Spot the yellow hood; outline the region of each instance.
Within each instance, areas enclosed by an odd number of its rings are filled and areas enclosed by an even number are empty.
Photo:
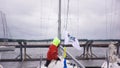
[[[54,38],[53,42],[52,40],[52,44],[53,44],[57,47],[60,43],[60,39],[56,37],[57,38]]]

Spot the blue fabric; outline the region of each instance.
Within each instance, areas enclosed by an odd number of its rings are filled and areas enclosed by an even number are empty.
[[[66,59],[64,57],[64,67],[62,68],[67,68]]]

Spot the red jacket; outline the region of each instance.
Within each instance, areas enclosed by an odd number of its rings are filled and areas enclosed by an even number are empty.
[[[47,60],[57,60],[58,56],[58,49],[55,45],[51,44],[47,53]]]

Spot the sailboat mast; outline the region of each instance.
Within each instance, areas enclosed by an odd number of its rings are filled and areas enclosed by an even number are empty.
[[[59,8],[58,21],[58,38],[61,39],[61,0],[59,0]]]

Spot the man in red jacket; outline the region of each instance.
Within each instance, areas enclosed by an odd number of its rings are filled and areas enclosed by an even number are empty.
[[[47,53],[47,58],[45,66],[48,67],[49,63],[50,65],[51,60],[60,60],[58,56],[58,49],[60,42],[60,41],[58,38],[54,38],[53,42],[52,43],[49,48],[48,52]]]

